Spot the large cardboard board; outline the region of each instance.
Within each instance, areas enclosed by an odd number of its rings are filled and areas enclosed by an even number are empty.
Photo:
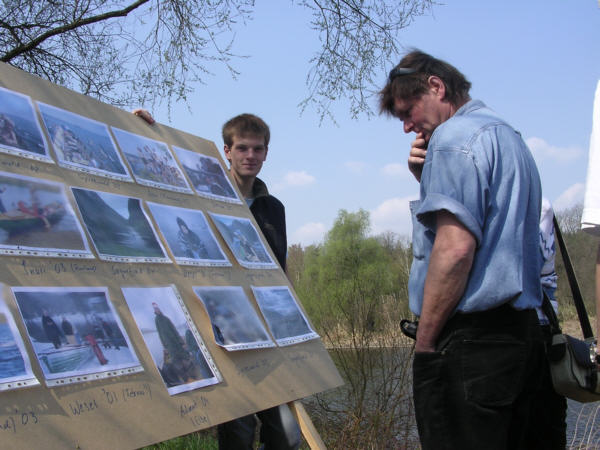
[[[69,135],[68,126],[51,136],[42,124],[39,103],[64,110],[92,121],[167,144],[178,165],[183,167],[173,147],[196,152],[225,167],[215,143],[161,124],[151,126],[129,113],[47,82],[4,64],[0,64],[0,87],[27,96],[31,101],[47,151],[46,156],[38,136],[35,151],[20,151],[18,145],[5,145],[0,154],[0,172],[25,180],[34,179],[63,185],[71,208],[81,225],[90,255],[28,250],[24,241],[0,255],[0,277],[7,306],[14,317],[40,385],[0,392],[0,431],[3,448],[46,448],[117,449],[136,448],[212,426],[225,421],[339,386],[343,382],[320,339],[302,341],[294,345],[236,351],[229,351],[216,344],[210,319],[193,290],[193,286],[240,286],[263,321],[251,287],[291,286],[281,268],[246,268],[239,264],[213,222],[208,221],[213,236],[231,264],[178,264],[164,237],[146,202],[200,211],[208,218],[212,214],[247,218],[258,228],[245,202],[232,200],[230,192],[207,195],[192,191],[163,188],[160,182],[136,183],[136,178],[152,179],[152,173],[142,173],[134,154],[126,157],[116,143],[118,154],[114,155],[108,143],[103,151],[104,163],[76,160],[65,152]],[[126,374],[112,374],[48,388],[12,291],[12,287],[42,287],[105,288],[143,369]],[[123,296],[122,287],[154,287],[175,285],[222,379],[219,383],[172,395],[168,391]],[[136,221],[147,220],[169,262],[126,258],[101,259],[82,217],[71,188],[102,192],[139,200],[144,213],[138,211]],[[9,197],[2,208],[18,210]],[[171,171],[181,178],[172,161],[164,161]],[[52,143],[64,146],[60,157]],[[197,183],[186,174],[185,186]],[[41,225],[40,232],[51,229],[51,225]],[[121,165],[128,169],[128,176],[122,175]]]

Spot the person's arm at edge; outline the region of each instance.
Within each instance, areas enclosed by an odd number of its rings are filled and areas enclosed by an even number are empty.
[[[600,242],[598,248],[596,262],[595,278],[596,288],[595,292],[596,308],[596,339],[600,338]],[[598,348],[598,344],[596,344],[596,354],[600,357],[600,349]],[[598,362],[598,356],[596,361]]]
[[[433,352],[439,335],[451,314],[463,295],[471,268],[476,247],[476,241],[472,234],[448,211],[443,210],[436,213],[436,235],[430,258],[424,289],[424,300],[419,322],[415,347],[415,352]]]
[[[141,108],[137,108],[132,111],[132,115],[133,114],[141,118],[149,124],[151,125],[155,123],[155,121],[151,114],[146,110]]]

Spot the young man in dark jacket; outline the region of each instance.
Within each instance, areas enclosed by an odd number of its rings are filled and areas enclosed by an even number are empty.
[[[229,120],[223,127],[224,153],[230,164],[230,172],[247,203],[256,221],[284,271],[286,267],[287,242],[284,206],[278,199],[269,194],[265,183],[257,177],[267,156],[270,137],[269,127],[263,120],[253,114],[241,114]],[[301,441],[299,428],[286,404],[255,413],[262,423],[260,436],[266,450],[293,450],[298,449]],[[226,450],[252,449],[256,425],[256,420],[253,414],[230,421],[218,426],[219,449]]]

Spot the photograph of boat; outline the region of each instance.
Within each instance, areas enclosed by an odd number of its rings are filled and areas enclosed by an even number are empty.
[[[51,385],[61,383],[86,381],[79,377],[101,373],[105,376],[121,375],[118,371],[132,368],[141,369],[139,361],[128,336],[109,298],[107,289],[103,287],[13,287],[12,290],[34,351],[47,383]]]
[[[118,144],[129,164],[135,178],[139,184],[173,191],[189,193],[193,192],[189,186],[182,171],[168,147],[165,143],[119,129],[111,126]]]
[[[41,102],[37,102],[43,122],[50,137],[59,165],[71,169],[126,181],[133,181],[127,170],[120,154],[117,149],[106,124],[73,113]]]
[[[36,115],[31,99],[25,95],[0,87],[0,151],[42,161],[53,162],[48,153],[48,147]]]
[[[72,187],[72,191],[85,225],[101,260],[125,262],[154,262],[167,263],[171,262],[167,256],[157,234],[143,209],[140,199],[115,194]]]
[[[175,152],[194,188],[199,195],[205,197],[233,203],[241,203],[232,184],[226,174],[218,159],[189,150],[173,146]]]
[[[0,253],[21,254],[27,253],[29,255],[93,258],[82,228],[71,207],[62,184],[28,177],[0,172]]]
[[[0,284],[0,387],[0,391],[8,390],[36,385],[39,383],[32,371],[30,361],[24,345],[13,318],[6,304],[3,296],[5,291],[4,286]]]

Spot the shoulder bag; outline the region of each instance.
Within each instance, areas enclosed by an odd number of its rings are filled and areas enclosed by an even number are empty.
[[[556,217],[553,218],[554,223],[555,235],[559,245],[573,297],[584,338],[583,340],[572,337],[561,332],[558,319],[545,292],[542,308],[549,320],[552,331],[552,341],[548,349],[547,354],[550,367],[553,385],[556,392],[568,398],[581,402],[592,402],[600,400],[600,384],[598,380],[598,368],[596,363],[595,342],[592,330],[579,287]]]

